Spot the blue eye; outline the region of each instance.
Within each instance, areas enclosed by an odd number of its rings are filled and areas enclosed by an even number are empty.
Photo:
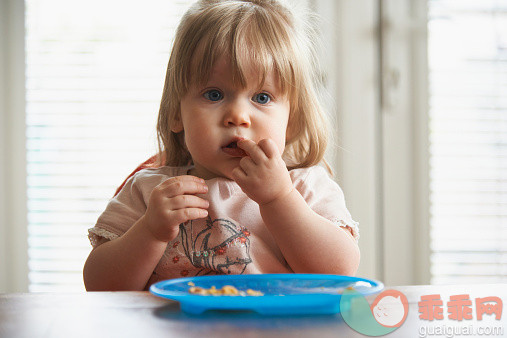
[[[271,101],[271,97],[266,93],[258,93],[260,94],[256,94],[253,98],[253,102],[254,101],[260,104],[266,104],[270,102]]]
[[[209,100],[215,102],[220,100],[223,98],[223,94],[220,91],[216,90],[210,90],[204,93],[204,97]]]

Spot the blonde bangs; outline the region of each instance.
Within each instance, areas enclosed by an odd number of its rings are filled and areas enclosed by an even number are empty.
[[[247,2],[234,1],[217,4],[201,13],[200,17],[195,20],[196,27],[201,27],[198,41],[192,53],[189,49],[188,54],[181,59],[185,63],[180,65],[183,72],[182,83],[182,91],[186,92],[193,83],[203,85],[208,81],[214,65],[217,59],[223,56],[229,59],[234,83],[242,88],[247,86],[246,75],[248,70],[254,68],[258,73],[259,87],[262,87],[268,74],[273,70],[279,83],[280,89],[284,95],[289,94],[294,88],[295,74],[292,66],[295,62],[296,53],[291,43],[290,35],[292,34],[290,26],[286,19],[264,8]],[[219,21],[210,26],[210,17],[219,17]]]

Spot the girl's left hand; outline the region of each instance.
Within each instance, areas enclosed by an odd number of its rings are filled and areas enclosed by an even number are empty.
[[[260,205],[268,204],[287,195],[294,189],[292,183],[289,173],[275,143],[269,139],[263,139],[257,144],[251,140],[244,139],[237,142],[238,147],[244,150],[248,156],[242,158],[238,167],[232,171],[232,177],[249,197]]]

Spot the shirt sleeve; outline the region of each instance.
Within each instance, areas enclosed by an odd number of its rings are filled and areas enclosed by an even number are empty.
[[[294,187],[298,190],[312,210],[323,217],[329,220],[338,226],[348,228],[357,242],[359,238],[359,223],[353,220],[346,206],[344,195],[342,190],[338,184],[329,176],[323,167],[317,166],[306,169],[301,175],[294,175],[293,179]]]
[[[145,213],[147,206],[145,193],[139,188],[144,185],[139,182],[144,180],[137,174],[128,180],[118,194],[110,200],[105,210],[99,217],[94,227],[88,230],[88,234],[91,244],[94,248],[98,245],[101,238],[112,240],[122,235]]]

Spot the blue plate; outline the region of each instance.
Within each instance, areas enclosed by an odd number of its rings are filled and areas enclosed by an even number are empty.
[[[378,281],[355,277],[335,275],[311,274],[259,274],[255,275],[219,275],[182,278],[163,281],[150,286],[150,292],[161,297],[179,301],[181,305],[181,309],[187,313],[198,314],[208,310],[242,310],[253,311],[266,315],[319,314],[334,314],[340,312],[340,300],[343,289],[350,287],[364,295],[379,293],[383,288],[383,284]],[[262,292],[264,296],[218,296],[190,294],[189,289],[192,283],[196,286],[208,289],[214,286],[219,289],[226,285],[234,286],[240,291],[251,289]]]

